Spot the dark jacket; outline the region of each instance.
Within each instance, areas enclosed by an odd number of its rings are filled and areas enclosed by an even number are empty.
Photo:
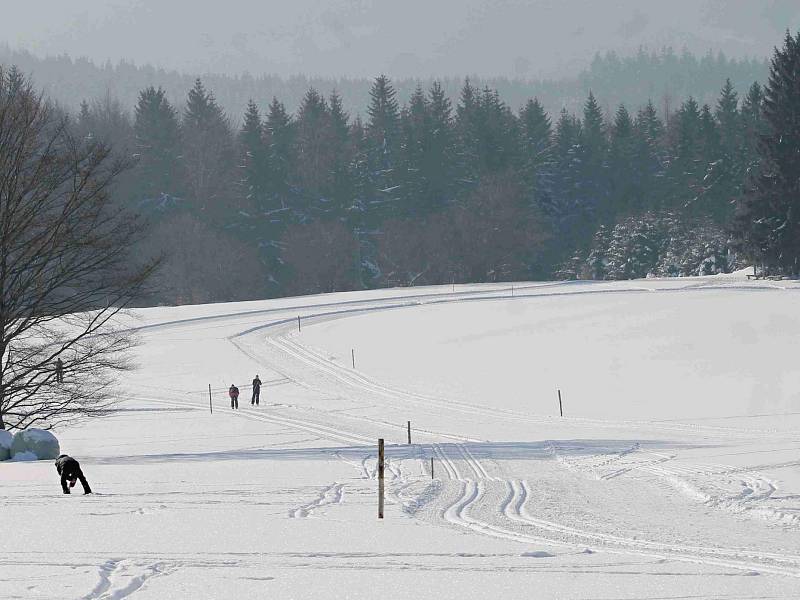
[[[80,480],[86,494],[92,493],[90,487],[81,469],[79,462],[70,456],[61,454],[54,463],[58,473],[61,477],[61,484],[63,493],[70,494],[68,481],[74,482],[76,480]]]
[[[239,394],[239,390],[238,387],[232,385],[229,389],[229,395],[232,399],[234,398],[238,398]]]
[[[261,382],[260,378],[256,377],[252,382],[253,389],[255,390],[259,390],[261,386]]]
[[[56,459],[55,464],[56,468],[59,475],[66,476],[67,479],[74,479],[81,470],[78,461],[68,455],[62,454]]]

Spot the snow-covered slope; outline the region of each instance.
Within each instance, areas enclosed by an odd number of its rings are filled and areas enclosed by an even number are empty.
[[[130,324],[140,332],[139,370],[122,381],[123,400],[113,417],[58,432],[63,449],[80,460],[96,495],[63,497],[51,462],[0,464],[4,530],[0,538],[0,597],[63,598],[408,598],[732,598],[796,598],[800,585],[800,378],[793,351],[800,325],[796,309],[800,288],[793,282],[749,282],[743,276],[605,283],[529,283],[388,290],[235,304],[141,310]],[[376,518],[376,438],[387,440],[387,512],[383,522]],[[264,382],[260,407],[250,407],[248,383],[258,373]],[[233,382],[243,389],[238,413],[227,406],[226,388]],[[556,388],[562,389],[565,417],[559,418]],[[412,421],[413,445],[406,444],[406,421]],[[209,383],[215,412],[209,413]]]

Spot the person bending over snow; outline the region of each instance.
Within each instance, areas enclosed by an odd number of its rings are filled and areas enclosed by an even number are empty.
[[[229,389],[229,394],[231,401],[231,409],[238,409],[238,404],[239,390],[236,386],[232,384]]]
[[[91,494],[92,492],[77,460],[67,455],[63,454],[56,459],[55,464],[57,471],[61,477],[61,485],[64,494],[70,494],[70,488],[74,486],[79,478],[84,490],[84,494]]]

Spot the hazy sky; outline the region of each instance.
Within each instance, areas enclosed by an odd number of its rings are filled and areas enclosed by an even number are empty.
[[[631,54],[642,44],[653,49],[668,45],[701,53],[712,48],[733,56],[766,56],[781,39],[785,28],[800,28],[800,0],[271,0],[228,0],[213,2],[182,0],[41,0],[6,3],[0,23],[0,42],[41,55],[66,53],[74,57],[86,56],[98,62],[124,59],[192,72],[235,72],[353,76],[373,76],[384,71],[391,76],[498,75],[533,77],[572,74],[588,62],[596,51],[613,50]]]

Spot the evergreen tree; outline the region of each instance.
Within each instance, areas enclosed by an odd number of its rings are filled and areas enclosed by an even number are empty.
[[[479,143],[479,120],[478,116],[479,106],[478,91],[467,78],[461,90],[456,110],[457,152],[456,165],[459,179],[469,185],[475,185],[479,177],[479,153],[478,149]]]
[[[787,31],[782,49],[777,49],[772,59],[768,84],[764,87],[763,114],[765,132],[759,145],[760,167],[750,182],[745,196],[738,206],[737,221],[740,247],[751,258],[784,273],[800,274],[800,32],[794,37]]]
[[[452,183],[451,129],[452,125],[450,104],[439,84],[434,83],[428,95],[420,88],[416,90],[402,114],[402,128],[403,170],[405,177],[403,193],[405,209],[403,213],[407,216],[421,218],[430,213],[441,209],[446,204]]]
[[[701,110],[700,117],[700,140],[699,156],[702,161],[706,163],[714,161],[721,153],[721,141],[719,128],[708,104],[704,104]]]
[[[647,104],[637,114],[636,123],[636,127],[642,134],[654,152],[661,141],[664,134],[664,126],[658,115],[652,100],[648,100]]]
[[[613,211],[609,200],[606,170],[606,156],[608,145],[602,111],[591,90],[584,106],[583,124],[579,141],[578,160],[576,177],[580,190],[578,200],[581,217],[590,228],[581,231],[581,236],[587,244],[595,221],[609,222],[613,216]]]
[[[264,130],[260,111],[252,98],[248,103],[244,118],[243,125],[239,133],[239,142],[241,157],[240,164],[242,171],[242,183],[247,197],[254,208],[261,212],[267,211],[271,208],[268,203],[269,183],[269,173],[268,150],[264,136]]]
[[[273,203],[276,207],[285,208],[290,206],[289,194],[290,188],[289,175],[291,167],[294,163],[294,137],[295,132],[291,117],[287,112],[285,106],[274,97],[269,107],[266,123],[266,136],[268,144],[269,182],[270,192],[273,198]]]
[[[296,151],[294,167],[294,181],[310,202],[319,198],[328,201],[332,190],[332,182],[335,158],[333,151],[334,136],[327,101],[312,87],[306,93],[300,106],[295,123],[296,135]]]
[[[366,128],[367,134],[371,147],[373,165],[376,170],[391,170],[396,163],[399,144],[400,112],[395,91],[386,75],[380,75],[374,82],[370,90],[370,101],[367,111],[369,118]]]
[[[739,136],[741,131],[740,122],[740,117],[738,109],[738,95],[733,86],[730,79],[726,79],[726,82],[720,93],[715,110],[715,116],[719,126],[720,138],[724,154],[734,153],[739,144]]]
[[[617,110],[611,130],[608,160],[608,169],[610,204],[610,209],[615,216],[621,213],[626,215],[639,208],[639,204],[642,193],[643,175],[641,168],[641,158],[638,153],[636,134],[633,120],[624,105],[620,105]]]
[[[425,163],[425,170],[429,193],[428,205],[431,210],[441,208],[450,201],[455,187],[454,181],[455,175],[454,138],[452,110],[452,105],[439,82],[435,80],[429,91],[428,106],[430,125],[430,136],[427,156]]]
[[[552,127],[550,119],[538,99],[534,98],[529,100],[520,112],[519,118],[521,133],[521,162],[520,167],[524,180],[528,187],[533,201],[546,212],[552,211],[553,193],[553,178]]]
[[[176,176],[181,167],[180,158],[180,128],[176,111],[169,102],[163,89],[150,86],[140,92],[135,111],[135,119],[134,126],[136,149],[139,158],[135,172],[143,197],[148,199],[168,197],[178,195],[180,178]]]
[[[559,237],[565,241],[564,250],[571,253],[579,244],[576,226],[580,217],[579,203],[580,185],[577,176],[580,159],[579,154],[580,150],[581,124],[578,118],[562,109],[555,128],[553,148],[554,158],[554,193],[553,210],[550,215],[556,223]]]
[[[236,159],[232,132],[227,118],[215,99],[213,93],[206,90],[200,79],[197,79],[194,86],[189,92],[181,126],[186,182],[186,189],[196,208],[212,219],[223,219],[232,214],[235,208],[234,204],[236,183]]]
[[[714,113],[716,124],[711,142],[706,144],[705,153],[709,165],[703,183],[703,203],[705,211],[716,221],[722,223],[729,222],[733,209],[733,201],[741,192],[745,176],[746,163],[744,153],[744,142],[741,118],[738,108],[738,96],[729,78],[721,91]],[[700,116],[703,121],[708,121],[705,110]],[[709,131],[713,128],[704,122],[703,129]]]
[[[640,210],[646,206],[655,207],[663,205],[663,184],[664,160],[663,151],[665,129],[651,100],[646,105],[638,111],[634,126],[634,158],[632,167],[641,195],[638,200]]]
[[[483,175],[503,173],[508,171],[518,164],[520,153],[519,129],[516,119],[508,106],[501,100],[497,91],[486,87],[479,92],[470,86],[468,80],[462,91],[462,96],[458,108],[457,126],[462,147],[461,153],[464,176],[470,181],[475,182]]]
[[[666,171],[667,181],[665,188],[665,207],[671,208],[685,209],[691,204],[699,187],[699,183],[705,174],[705,169],[701,162],[700,156],[701,142],[700,130],[701,126],[701,110],[695,98],[689,97],[670,121],[668,166]]]
[[[369,119],[366,125],[367,154],[369,201],[375,210],[375,218],[379,220],[381,215],[386,216],[397,211],[398,207],[393,205],[400,199],[402,175],[399,171],[400,163],[400,111],[395,91],[389,80],[384,74],[375,79],[370,90],[370,101],[367,111]]]
[[[343,218],[352,205],[354,192],[354,178],[352,172],[352,162],[355,151],[355,146],[350,137],[349,114],[344,110],[341,97],[334,91],[330,96],[328,101],[329,109],[329,115],[332,131],[332,146],[331,151],[333,159],[332,187],[330,193],[335,205],[335,211]]]
[[[749,89],[742,103],[741,110],[742,142],[745,166],[748,172],[753,168],[757,160],[759,139],[765,132],[763,116],[763,91],[761,86],[758,82],[754,82]]]
[[[405,217],[421,216],[429,212],[428,181],[427,161],[432,139],[432,126],[428,101],[422,89],[417,87],[410,100],[408,106],[404,108],[401,114],[402,145],[402,158],[405,181],[403,187],[403,209],[400,214]]]

